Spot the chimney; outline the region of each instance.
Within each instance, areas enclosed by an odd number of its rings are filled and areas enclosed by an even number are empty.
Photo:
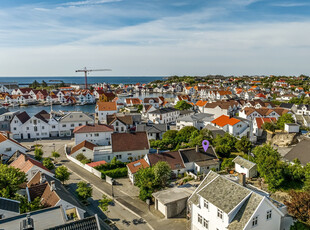
[[[40,184],[45,183],[46,179],[45,174],[43,173],[41,173],[40,182]]]
[[[55,185],[55,181],[53,179],[50,183],[50,185],[51,191],[55,191],[56,189]]]
[[[240,173],[238,174],[239,180],[239,184],[243,186],[247,185],[246,184],[246,175],[244,173]]]
[[[196,145],[196,151],[198,154],[199,150],[199,145]]]
[[[161,151],[159,151],[160,149],[158,147],[156,152],[157,154]]]
[[[30,214],[27,214],[27,215],[26,219],[22,220],[22,222],[20,224],[20,229],[23,230],[34,230],[34,224],[33,220],[30,216]]]

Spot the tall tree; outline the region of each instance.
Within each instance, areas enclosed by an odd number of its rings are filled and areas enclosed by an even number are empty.
[[[243,136],[241,139],[236,142],[235,146],[237,150],[246,154],[250,151],[252,147],[252,143],[250,142],[246,136]]]
[[[291,114],[285,113],[287,114],[284,114],[278,118],[277,122],[277,126],[278,128],[283,130],[284,128],[285,123],[295,123],[294,119]]]
[[[158,161],[153,168],[155,177],[155,180],[158,185],[163,188],[167,185],[169,178],[170,180],[171,174],[171,168],[169,164],[167,162],[163,161]]]
[[[20,185],[27,181],[26,175],[25,173],[13,167],[2,164],[0,164],[0,195],[1,197],[10,198],[14,197],[19,188],[19,184]]]
[[[55,173],[55,177],[60,180],[64,185],[65,181],[69,180],[70,174],[68,171],[68,170],[65,166],[61,166],[57,168],[56,167]]]

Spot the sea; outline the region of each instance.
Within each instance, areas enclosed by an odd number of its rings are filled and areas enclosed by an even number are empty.
[[[69,84],[84,84],[85,82],[84,77],[0,77],[0,83],[9,83],[13,84],[18,83],[21,87],[25,87],[35,81],[42,82],[43,80],[47,83],[55,83],[57,81],[62,81]],[[146,77],[126,76],[118,77],[112,76],[114,77],[88,77],[88,84],[102,83],[119,84],[121,83],[126,84],[131,84],[140,83],[142,84],[151,82],[157,80],[162,80],[166,78],[161,76],[144,76]],[[81,111],[89,113],[95,113],[95,105],[70,105],[66,106],[58,105],[53,105],[53,111]],[[18,111],[22,112],[26,111],[31,117],[42,110],[50,112],[51,108],[50,106],[46,106],[28,105],[30,106],[20,107],[19,106],[13,107],[8,107],[9,111]],[[141,94],[137,93],[132,96],[142,99],[146,97],[157,97],[162,95],[166,98],[171,98],[175,96],[172,94],[160,94],[156,93],[148,94]]]
[[[84,76],[79,77],[73,76],[61,77],[46,76],[44,77],[0,77],[0,83],[17,83],[21,86],[25,86],[30,84],[34,82],[35,80],[39,82],[40,84],[43,80],[48,84],[56,83],[58,82],[62,82],[70,84],[84,84],[85,80]],[[166,78],[165,76],[119,76],[121,77],[115,76],[107,76],[103,77],[97,76],[96,77],[92,76],[94,77],[89,77],[87,78],[88,84],[102,83],[119,84],[121,83],[126,84],[131,84],[140,83],[142,84],[151,82],[157,80],[162,80]]]

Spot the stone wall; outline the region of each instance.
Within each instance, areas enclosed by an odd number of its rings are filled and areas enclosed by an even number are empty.
[[[272,132],[268,131],[267,132],[267,143],[269,143],[272,145],[276,145],[280,147],[284,147],[289,146],[295,144],[299,143],[298,142],[297,138],[299,134],[297,133],[289,133],[281,131]]]

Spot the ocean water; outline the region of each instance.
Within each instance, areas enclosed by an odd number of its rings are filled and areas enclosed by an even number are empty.
[[[36,80],[40,83],[44,80],[47,83],[52,83],[49,81],[63,81],[64,83],[75,84],[84,84],[85,82],[84,76],[78,77],[54,77],[50,76],[48,77],[0,77],[0,83],[17,83],[21,85],[26,85],[30,84]],[[88,77],[88,84],[101,83],[121,84],[120,83],[126,84],[130,84],[141,83],[142,84],[151,82],[157,80],[162,80],[166,77],[147,76],[143,77],[128,76],[116,77],[118,76],[115,76],[111,77]]]

